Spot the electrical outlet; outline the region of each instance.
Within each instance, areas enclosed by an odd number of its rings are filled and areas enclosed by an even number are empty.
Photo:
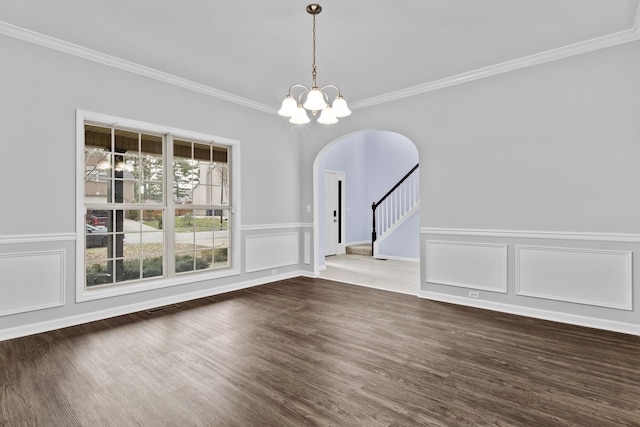
[[[278,274],[278,270],[276,269],[272,269],[271,272],[272,275],[274,275]]]
[[[469,291],[469,297],[474,298],[480,298],[480,294],[479,291]]]

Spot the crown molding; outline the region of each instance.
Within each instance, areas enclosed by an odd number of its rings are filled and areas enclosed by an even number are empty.
[[[129,61],[78,45],[55,38],[4,22],[0,20],[0,33],[14,38],[55,50],[98,63],[153,79],[202,94],[264,112],[276,114],[277,109],[271,106],[254,101],[186,79]]]
[[[640,39],[640,3],[637,8],[633,28],[604,36],[481,68],[361,100],[349,103],[352,110],[369,107],[457,85],[509,72],[619,45]],[[153,79],[202,94],[271,114],[277,114],[277,108],[186,79],[110,55],[26,29],[0,20],[0,33],[18,39],[112,67]]]
[[[635,15],[634,28],[554,49],[466,72],[380,95],[349,103],[351,110],[369,107],[409,97],[485,78],[517,70],[603,49],[638,40],[640,39],[640,4]]]

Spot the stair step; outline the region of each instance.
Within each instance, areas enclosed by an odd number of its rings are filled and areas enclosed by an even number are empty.
[[[346,253],[355,255],[372,256],[372,249],[371,244],[362,244],[360,245],[355,245],[347,246],[346,249]]]

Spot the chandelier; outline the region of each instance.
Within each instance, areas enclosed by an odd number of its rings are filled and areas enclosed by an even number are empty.
[[[313,16],[313,55],[312,78],[312,86],[310,90],[306,86],[299,84],[295,84],[290,87],[287,95],[283,101],[278,114],[285,117],[290,117],[289,123],[299,124],[303,124],[311,122],[306,111],[309,110],[315,118],[319,111],[321,113],[317,121],[322,124],[330,124],[337,123],[339,117],[345,117],[351,114],[346,102],[342,96],[338,87],[330,84],[320,87],[317,86],[316,79],[317,75],[316,64],[316,16],[322,11],[322,7],[318,4],[310,4],[306,7],[306,11]],[[328,89],[334,89],[338,94],[330,105],[329,98],[326,91]],[[291,94],[296,90],[302,90],[296,100]]]

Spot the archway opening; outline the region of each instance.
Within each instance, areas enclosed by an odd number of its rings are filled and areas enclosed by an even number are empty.
[[[418,151],[414,143],[404,135],[394,132],[378,130],[368,130],[348,134],[328,143],[317,155],[313,167],[314,199],[314,269],[317,276],[326,277],[336,263],[357,263],[344,266],[345,270],[351,271],[354,275],[341,281],[363,285],[371,285],[371,274],[383,267],[408,269],[399,264],[406,263],[416,272],[415,284],[409,293],[406,287],[401,292],[416,294],[419,286],[419,205],[402,214],[398,212],[412,198],[419,198],[418,179],[419,169],[413,173],[411,187],[390,197],[397,205],[393,208],[387,208],[383,218],[395,216],[396,223],[390,233],[377,237],[375,258],[371,252],[362,256],[362,249],[372,248],[373,230],[372,204],[378,201],[419,163]],[[349,251],[361,254],[358,258],[349,257]],[[363,268],[370,273],[358,274],[358,268]]]

